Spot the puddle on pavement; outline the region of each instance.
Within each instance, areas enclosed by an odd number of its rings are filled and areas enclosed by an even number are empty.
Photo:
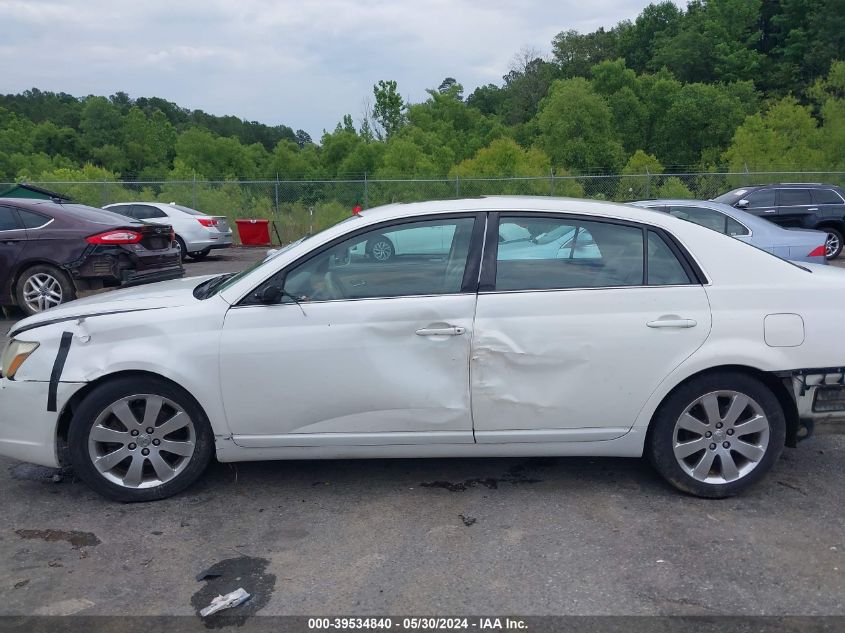
[[[76,549],[83,547],[90,547],[98,545],[101,541],[95,534],[90,532],[72,531],[49,529],[42,530],[26,529],[19,529],[14,532],[21,538],[26,539],[39,539],[47,542],[66,541]]]
[[[243,556],[222,560],[203,571],[207,577],[201,581],[204,585],[191,597],[191,604],[197,614],[219,595],[225,595],[241,587],[251,596],[248,601],[236,607],[218,612],[202,619],[207,628],[217,629],[232,626],[242,626],[248,618],[267,605],[275,588],[276,576],[266,572],[269,561],[262,558]]]
[[[530,475],[538,469],[550,466],[556,463],[551,459],[535,459],[518,464],[508,469],[502,477],[494,478],[473,478],[458,482],[441,481],[423,482],[419,485],[428,488],[442,488],[451,492],[460,492],[480,486],[490,489],[496,489],[503,483],[515,485],[540,483],[544,480]]]

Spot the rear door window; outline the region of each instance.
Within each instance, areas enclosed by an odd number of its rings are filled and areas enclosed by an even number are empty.
[[[664,239],[653,231],[648,231],[648,285],[683,285],[690,284],[691,280],[684,267]]]
[[[807,206],[812,204],[810,189],[779,189],[778,205],[786,207],[803,206]]]
[[[711,209],[702,207],[678,206],[670,206],[669,211],[670,215],[677,217],[721,233],[726,233],[726,215]]]
[[[12,207],[0,206],[0,231],[6,231],[19,229],[21,228],[18,222],[18,218],[16,210]]]
[[[167,217],[163,211],[155,207],[148,205],[133,205],[133,217],[140,220]]]
[[[507,232],[513,231],[507,225],[516,225],[531,233],[528,240],[498,243],[495,290],[502,291],[633,286],[642,285],[644,273],[643,234],[640,228],[624,225],[575,219],[514,217],[502,216],[499,226]]]
[[[118,205],[116,206],[112,206],[105,210],[127,217],[133,217],[132,212],[132,205]]]

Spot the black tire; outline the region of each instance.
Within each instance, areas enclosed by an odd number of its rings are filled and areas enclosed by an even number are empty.
[[[40,275],[47,275],[56,281],[61,289],[61,301],[55,305],[60,305],[76,298],[76,291],[67,274],[55,266],[42,264],[31,267],[22,272],[17,279],[15,290],[15,296],[17,304],[27,317],[41,312],[42,310],[33,309],[27,302],[25,296],[25,290],[28,280]]]
[[[185,242],[178,234],[175,238],[179,248],[181,261],[183,262],[187,259],[188,254]]]
[[[142,502],[162,499],[177,494],[193,483],[204,471],[210,462],[214,451],[214,437],[209,423],[202,409],[193,397],[183,389],[167,381],[153,377],[121,377],[103,383],[88,394],[76,410],[70,424],[68,438],[70,460],[74,471],[88,486],[98,493],[112,500],[124,502]],[[173,478],[154,486],[130,488],[116,483],[108,479],[94,466],[89,450],[89,435],[99,416],[113,404],[124,398],[139,394],[146,394],[164,397],[178,405],[191,418],[194,434],[194,449],[185,466]],[[152,468],[152,462],[144,459],[144,469]]]
[[[738,494],[764,477],[777,460],[784,446],[786,429],[785,416],[777,398],[768,387],[755,378],[737,371],[726,371],[699,376],[676,388],[661,404],[654,416],[646,441],[646,454],[657,471],[675,488],[696,496],[708,498],[723,498]],[[682,467],[674,451],[676,424],[683,413],[701,397],[711,393],[730,391],[747,396],[758,406],[767,420],[768,440],[761,457],[757,461],[745,460],[746,467],[756,462],[747,473],[732,481],[712,482],[700,481]],[[705,439],[703,434],[696,441],[708,442],[704,448],[688,457],[687,467],[691,468],[701,454],[702,460],[709,457],[715,471],[722,469],[722,452],[729,453],[728,459],[738,463],[745,458],[735,450],[742,431],[733,431],[729,437],[721,427],[717,430],[714,425],[708,425],[711,435]],[[721,414],[723,404],[728,397],[722,397],[719,401]],[[745,436],[762,438],[764,431],[759,435]],[[746,412],[754,413],[750,407]],[[717,457],[710,456],[711,450]],[[696,409],[696,417],[701,417]],[[732,448],[730,442],[735,442]]]
[[[192,252],[187,255],[192,259],[196,261],[200,261],[206,258],[209,254],[212,249],[208,248],[201,251]]]
[[[826,226],[818,229],[824,231],[828,234],[825,245],[826,249],[826,259],[831,260],[836,259],[841,254],[843,247],[843,234],[841,230]]]
[[[387,237],[383,235],[379,235],[369,240],[366,247],[366,253],[373,259],[380,262],[386,262],[392,259],[395,254],[395,248],[391,240]]]

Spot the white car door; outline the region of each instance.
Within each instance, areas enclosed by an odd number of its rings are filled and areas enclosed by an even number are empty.
[[[588,231],[594,242],[588,257],[513,259],[512,253],[482,271],[472,352],[471,382],[475,435],[478,443],[512,442],[583,441],[610,439],[627,433],[650,394],[667,375],[702,345],[709,333],[711,321],[709,303],[695,271],[669,237],[630,223],[597,222],[571,217],[546,216],[550,229],[563,224]],[[523,216],[503,216],[502,224],[525,220]],[[644,281],[644,249],[648,254],[648,273]],[[485,262],[494,260],[485,253]]]
[[[221,346],[222,393],[229,425],[237,445],[252,447],[442,443],[473,443],[469,390],[469,360],[480,253],[470,252],[470,244],[483,240],[483,221],[467,214],[442,219],[406,221],[360,232],[351,238],[331,244],[294,263],[255,290],[262,293],[267,287],[284,288],[283,302],[267,305],[250,297],[230,309],[225,318]],[[393,234],[448,225],[455,235],[448,256],[375,261],[356,247],[381,234]],[[439,240],[442,231],[427,231],[428,235]],[[473,238],[474,223],[480,224]]]

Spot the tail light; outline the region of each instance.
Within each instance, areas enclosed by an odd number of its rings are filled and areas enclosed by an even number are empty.
[[[112,230],[87,237],[86,242],[93,244],[132,244],[139,243],[142,239],[142,235],[137,232],[129,230]]]
[[[197,218],[198,222],[202,225],[206,227],[215,227],[218,225],[218,221],[214,218]]]
[[[808,257],[820,257],[826,255],[826,249],[824,243],[811,251],[808,255]]]

